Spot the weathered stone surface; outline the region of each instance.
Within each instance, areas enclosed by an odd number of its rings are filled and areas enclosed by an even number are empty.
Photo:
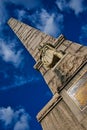
[[[43,66],[40,68],[41,75],[42,73],[43,77],[47,71]]]
[[[72,43],[68,48],[67,46],[66,52],[69,52],[74,54],[76,52],[80,49],[82,45],[72,42]]]
[[[69,53],[70,54],[65,55],[64,59],[61,60],[53,69],[53,70],[60,79],[62,86],[58,86],[59,88],[63,86],[67,81],[68,80],[73,76],[73,75],[79,68],[84,62],[84,58],[86,58],[84,56],[80,56],[73,54],[75,55],[73,55]]]
[[[82,127],[86,130],[87,130],[87,115],[86,118],[84,118],[81,122]]]
[[[51,109],[53,109],[55,105],[59,102],[61,98],[57,92],[53,97],[43,109],[38,113],[37,118],[40,122],[48,113],[49,113]]]
[[[11,18],[8,22],[9,26],[11,27],[18,37],[29,52],[31,53],[31,51],[29,50],[33,49],[31,50],[36,50],[36,47],[39,46],[39,45],[44,43],[45,42],[51,41],[49,42],[52,43],[55,41],[55,38],[52,37],[46,34],[41,32],[38,30],[23,23],[18,21],[19,20],[17,20],[13,18]],[[31,55],[35,58],[36,61],[38,58],[36,56],[34,57],[32,53]],[[37,55],[38,57],[38,54]]]
[[[64,45],[60,45],[57,49],[59,51],[60,50],[64,51],[68,48]]]
[[[49,84],[48,82],[48,85],[54,95],[56,92],[58,92],[58,87],[59,89],[61,85],[62,85],[60,80],[59,77],[55,76],[51,79],[53,80],[50,80]]]
[[[63,46],[64,45],[68,48],[72,43],[72,41],[66,40],[63,42]]]
[[[68,94],[67,91],[63,90],[61,93],[61,95],[63,98],[63,99],[66,103],[74,115],[76,117],[78,121],[81,121],[83,118],[84,117],[81,112],[75,104]]]
[[[85,130],[81,125],[80,123],[79,125],[79,123],[73,114],[70,110],[69,107],[67,107],[66,103],[62,100],[54,107],[55,108],[51,110],[45,118],[44,116],[44,118],[41,122],[43,129],[50,130],[48,129],[53,130]],[[43,124],[46,123],[46,121],[48,125],[46,125],[46,128],[44,129],[44,128]]]
[[[73,42],[65,39],[66,38],[62,35],[61,35],[56,39],[31,27],[25,24],[20,22],[15,19],[11,18],[8,22],[9,25],[19,38],[22,42],[26,48],[30,53],[36,61],[37,61],[41,60],[40,53],[38,49],[38,46],[41,45],[47,45],[45,44],[50,43],[54,46],[53,48],[57,51],[61,50],[62,54],[64,54],[52,68],[45,68],[43,65],[39,66],[39,70],[42,74],[46,82],[51,90],[53,94],[53,97],[43,109],[38,113],[37,118],[40,122],[42,126],[43,130],[87,130],[87,107],[85,110],[81,111],[78,106],[74,102],[68,93],[69,90],[74,84],[81,75],[84,74],[85,71],[87,71],[87,47],[84,47],[79,44]],[[87,97],[83,99],[85,99],[85,105]],[[82,93],[83,91],[85,89],[82,89]],[[84,88],[87,89],[87,87]],[[78,99],[80,98],[78,97],[77,97]],[[43,61],[39,62],[40,63]]]
[[[53,79],[53,78],[55,74],[50,70],[49,69],[45,75],[44,74],[44,78],[47,84],[48,83]]]

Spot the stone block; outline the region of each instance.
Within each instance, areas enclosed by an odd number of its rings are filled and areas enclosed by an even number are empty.
[[[43,66],[40,68],[41,75],[42,73],[43,77],[47,71]]]
[[[57,49],[58,51],[62,50],[64,53],[67,47],[65,45],[61,44]]]
[[[68,47],[72,44],[72,41],[66,40],[63,42],[63,46],[64,44],[67,48]]]
[[[78,51],[81,46],[81,45],[76,43],[72,43],[66,50],[66,52],[69,52],[74,54],[74,53]]]
[[[53,79],[55,75],[54,72],[53,72],[50,70],[48,70],[46,74],[44,76],[45,81],[48,83]]]
[[[53,78],[52,79],[48,84],[48,85],[54,95],[56,92],[58,92],[58,89],[61,85],[60,78],[59,80],[57,76],[56,76]]]

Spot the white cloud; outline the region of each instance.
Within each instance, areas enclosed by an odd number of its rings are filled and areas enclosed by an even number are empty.
[[[75,15],[77,15],[85,10],[86,8],[83,4],[84,0],[70,0],[68,3],[67,0],[57,0],[56,3],[58,7],[61,11],[70,11],[70,9],[74,11]]]
[[[87,47],[87,23],[85,26],[84,24],[81,28],[81,32],[79,38],[80,43],[85,44]]]
[[[60,33],[63,26],[62,27],[63,15],[61,14],[59,14],[56,16],[55,12],[53,12],[50,14],[44,9],[37,11],[32,15],[30,15],[30,14],[26,17],[30,19],[30,21],[34,23],[37,28],[41,29],[41,31],[43,31],[51,35],[56,36]],[[9,0],[10,3],[11,2],[17,5],[22,5],[26,8],[30,10],[31,9],[35,7],[40,4],[41,7],[41,0],[31,0],[33,1],[29,0]],[[9,14],[6,12],[5,3],[8,2],[7,0],[3,0],[3,1],[0,0],[0,12],[1,18],[0,23],[1,27],[0,30],[4,29],[3,28],[2,23],[4,26],[4,22],[5,24],[7,17],[8,19]],[[19,9],[15,11],[14,11],[19,20],[23,20],[21,19],[24,18],[26,15],[26,11],[24,9],[20,10]],[[61,21],[61,26],[57,26],[60,24]],[[60,15],[62,16],[60,20]],[[6,16],[4,15],[2,14],[6,14]]]
[[[66,0],[56,0],[56,3],[58,7],[61,11],[65,10],[68,6]]]
[[[30,130],[29,122],[31,119],[30,115],[28,113],[27,114],[23,108],[22,108],[16,111],[14,111],[10,106],[6,108],[3,108],[5,107],[0,108],[0,120],[5,128],[8,128],[8,126],[12,127],[13,130]]]
[[[15,86],[19,86],[24,84],[29,83],[31,82],[40,80],[40,78],[35,76],[20,76],[22,75],[19,76],[15,75],[14,78],[14,82]]]
[[[15,10],[15,13],[17,17],[17,19],[21,21],[23,17],[24,19],[26,12],[25,10],[17,10],[19,9]]]
[[[26,116],[25,114],[21,116],[19,121],[17,121],[14,127],[14,130],[29,130],[29,126],[27,118],[28,118],[27,115]]]
[[[46,24],[43,31],[54,36],[56,36],[62,32],[63,23],[62,25],[63,21],[63,15],[59,14],[61,15],[57,15],[59,16],[56,18],[57,21],[55,22],[55,17],[53,13],[46,22]]]
[[[9,14],[7,13],[6,6],[4,6],[8,3],[10,3],[10,2],[15,4],[16,5],[22,5],[25,9],[29,9],[29,10],[36,7],[40,4],[41,4],[41,0],[31,0],[33,1],[29,0],[8,0],[10,1],[6,0],[0,0],[0,26],[1,24],[0,29],[1,31],[3,28],[3,26],[1,25],[5,24],[5,23],[8,18]],[[22,16],[24,12],[22,11],[24,10],[20,11],[20,15]]]
[[[42,9],[41,10],[37,10],[34,14],[30,15],[27,16],[27,17],[36,27],[37,28],[41,30],[41,31],[53,36],[56,37],[62,32],[64,25],[64,19],[63,14],[59,13],[54,12],[56,11],[50,13],[48,12],[46,11],[48,10]]]
[[[0,120],[4,122],[5,126],[6,126],[12,123],[13,115],[14,117],[14,111],[10,108],[12,107],[9,107],[5,108],[0,108]]]
[[[12,46],[14,43],[12,43],[12,45],[11,44],[7,45],[6,42],[1,39],[0,40],[0,55],[3,59],[5,62],[10,62],[16,67],[18,67],[22,61],[23,60],[22,51],[23,50],[16,51],[14,46]]]
[[[77,15],[82,12],[84,11],[83,0],[71,0],[69,4],[69,6],[75,13]]]
[[[49,14],[46,10],[42,9],[39,15],[40,19],[40,23],[36,25],[37,27],[38,28],[44,32],[53,36],[58,36],[58,34],[60,34],[63,28],[63,15],[61,14],[56,15],[55,13]]]

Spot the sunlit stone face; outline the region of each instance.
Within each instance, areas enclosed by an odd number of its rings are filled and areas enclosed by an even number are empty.
[[[46,45],[42,47],[41,52],[40,59],[42,62],[44,66],[44,67],[49,68],[53,68],[56,64],[63,56],[62,52],[59,52],[54,48],[49,45]]]
[[[71,97],[76,104],[80,109],[80,110],[84,110],[87,106],[87,72],[86,72],[82,75],[84,76],[80,76],[82,77],[76,82],[77,83],[73,85],[68,91],[69,96]]]

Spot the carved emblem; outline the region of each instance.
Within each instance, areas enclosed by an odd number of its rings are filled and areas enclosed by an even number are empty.
[[[43,46],[39,46],[40,55],[40,59],[39,59],[34,67],[35,68],[39,70],[41,69],[39,68],[43,65],[46,70],[51,69],[53,72],[54,70],[54,72],[58,78],[58,80],[60,79],[59,83],[60,82],[61,82],[61,86],[58,86],[60,91],[61,89],[65,84],[66,83],[71,79],[74,74],[79,68],[83,62],[84,61],[84,57],[76,55],[69,53],[64,54],[62,51],[57,51],[53,45],[45,43]]]
[[[45,44],[41,49],[40,47],[40,59],[42,62],[45,68],[50,68],[50,69],[54,67],[59,60],[63,57],[63,53],[60,51],[58,52],[53,46],[49,44]]]

